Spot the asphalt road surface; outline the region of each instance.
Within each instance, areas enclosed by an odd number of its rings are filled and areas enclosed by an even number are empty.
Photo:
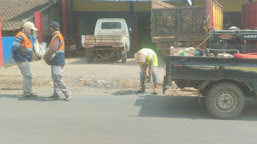
[[[87,95],[87,88],[78,90],[73,96],[71,101],[57,100],[51,100],[47,99],[45,94],[41,93],[38,98],[32,99],[23,98],[17,95],[9,94],[0,94],[0,123],[0,143],[3,144],[202,144],[256,144],[257,124],[257,106],[250,102],[246,105],[245,111],[237,118],[233,120],[221,120],[213,119],[207,112],[204,106],[200,105],[197,97],[150,95],[125,95],[103,94]]]

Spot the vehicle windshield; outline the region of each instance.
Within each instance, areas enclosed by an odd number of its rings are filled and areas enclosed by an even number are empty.
[[[101,26],[101,29],[121,29],[121,23],[119,22],[103,22]]]

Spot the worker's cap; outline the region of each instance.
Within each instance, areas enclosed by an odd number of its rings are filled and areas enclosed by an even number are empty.
[[[139,63],[145,63],[146,61],[146,55],[142,52],[138,52],[136,55],[136,62]]]
[[[233,26],[229,28],[229,30],[236,31],[240,30],[238,27],[234,26]]]
[[[55,29],[58,28],[60,28],[60,24],[59,23],[55,21],[51,21],[49,27],[51,27]]]
[[[25,22],[23,26],[23,27],[27,27],[33,30],[37,31],[38,30],[32,22]]]

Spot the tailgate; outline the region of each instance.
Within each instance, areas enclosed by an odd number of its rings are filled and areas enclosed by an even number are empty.
[[[97,46],[108,46],[119,47],[123,46],[122,40],[122,36],[120,35],[82,35],[82,44],[84,48],[88,47]]]

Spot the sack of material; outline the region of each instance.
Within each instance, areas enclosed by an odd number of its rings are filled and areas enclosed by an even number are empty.
[[[51,65],[51,60],[48,58],[44,56],[44,61],[47,63],[45,64]]]
[[[51,61],[52,61],[56,54],[55,53],[49,56],[44,56],[44,61],[49,65],[51,65]]]
[[[32,61],[37,61],[41,59],[36,55],[34,51],[32,51]]]
[[[195,56],[195,49],[193,47],[181,48],[182,47],[178,48],[174,48],[173,46],[171,47],[170,48],[170,55],[173,56]]]
[[[45,54],[46,53],[47,45],[45,42],[41,43],[39,43],[37,39],[36,39],[34,43],[33,51],[36,57],[38,57],[38,60],[41,60]]]
[[[27,51],[28,51],[26,47],[24,46],[20,46],[19,49],[19,51],[22,56],[26,56],[27,55]]]

